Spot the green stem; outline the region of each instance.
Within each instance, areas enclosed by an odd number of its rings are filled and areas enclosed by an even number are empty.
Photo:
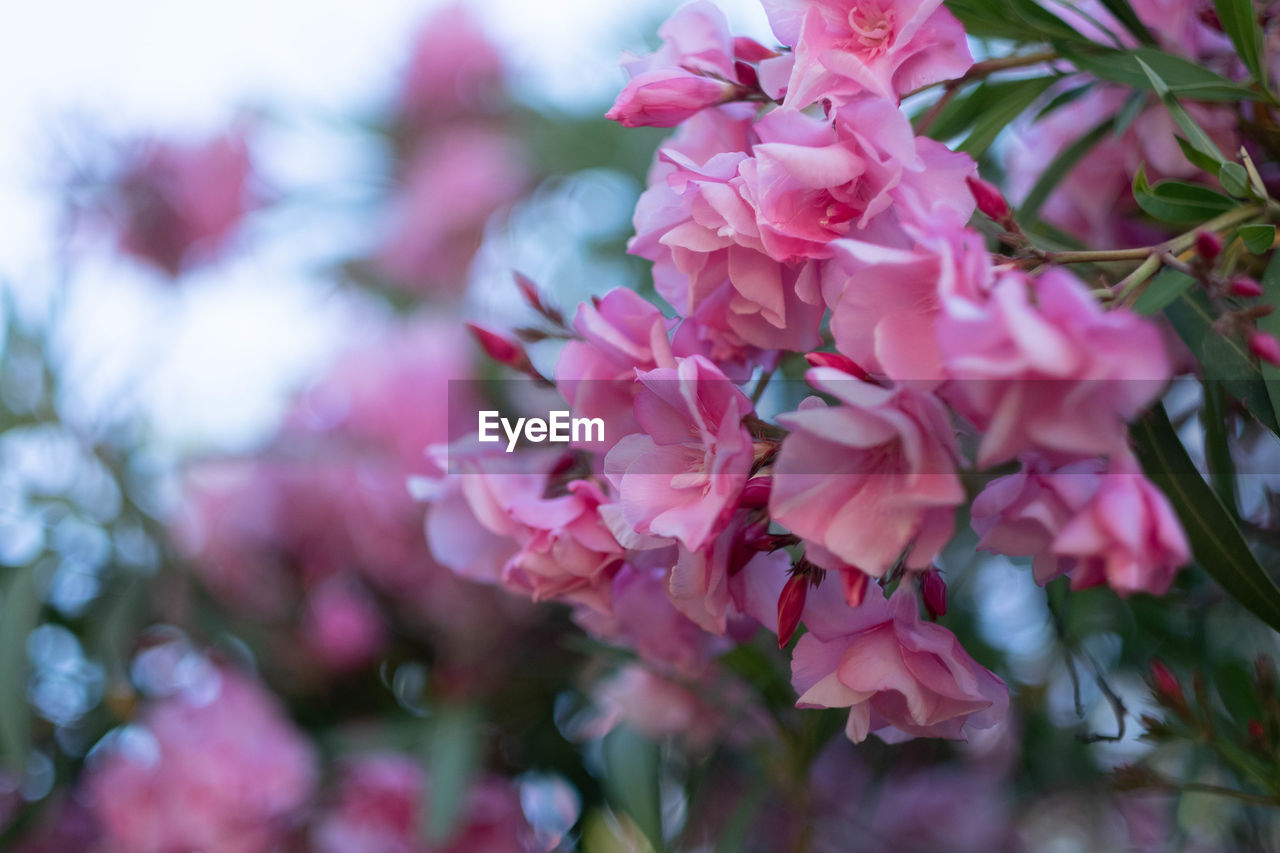
[[[982,79],[996,72],[1039,64],[1061,58],[1056,51],[1048,50],[1029,54],[991,59],[976,63],[962,76],[955,79],[922,86],[908,93],[904,99],[941,85],[950,90],[958,88],[969,82]]]

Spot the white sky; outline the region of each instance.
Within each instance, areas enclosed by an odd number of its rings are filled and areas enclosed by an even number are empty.
[[[46,289],[58,254],[51,242],[52,207],[40,184],[51,172],[61,146],[73,144],[80,119],[111,132],[168,131],[197,134],[217,128],[242,105],[285,108],[298,128],[276,165],[304,181],[359,167],[358,152],[331,131],[337,122],[370,110],[392,87],[416,26],[438,2],[413,0],[42,0],[0,3],[0,217],[0,276],[21,296]],[[104,255],[77,266],[66,334],[73,340],[82,393],[99,401],[136,396],[152,414],[160,440],[171,445],[241,445],[269,427],[283,396],[350,329],[349,306],[317,283],[304,264],[320,243],[350,239],[339,222],[313,223],[308,245],[272,245],[190,279],[176,292],[133,265]],[[605,106],[624,79],[615,62],[621,47],[639,48],[657,21],[678,4],[672,0],[476,0],[472,5],[507,53],[519,88],[562,107]],[[752,0],[724,2],[738,31],[764,37],[764,15]]]

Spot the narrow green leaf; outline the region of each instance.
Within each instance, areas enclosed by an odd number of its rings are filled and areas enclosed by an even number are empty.
[[[1165,268],[1148,284],[1134,304],[1132,309],[1137,313],[1148,316],[1159,313],[1189,289],[1195,283],[1195,279],[1177,270]]]
[[[1142,47],[1130,50],[1120,50],[1098,47],[1079,48],[1069,45],[1058,45],[1059,52],[1079,68],[1098,77],[1135,88],[1161,91],[1142,67],[1146,65],[1163,83],[1165,88],[1172,94],[1202,101],[1224,101],[1257,100],[1262,96],[1248,87],[1234,82],[1198,64],[1151,47]]]
[[[1275,630],[1280,630],[1280,587],[1266,574],[1249,548],[1239,528],[1217,496],[1200,475],[1178,437],[1163,407],[1158,405],[1132,426],[1136,453],[1148,478],[1165,493],[1178,514],[1189,539],[1195,560],[1239,603]]]
[[[1202,366],[1206,381],[1221,382],[1225,390],[1245,405],[1258,420],[1269,429],[1280,435],[1280,421],[1262,371],[1257,363],[1236,339],[1222,337],[1212,327],[1214,316],[1205,295],[1200,290],[1190,290],[1182,294],[1165,308],[1165,314],[1179,335]]]
[[[1184,138],[1175,134],[1174,137],[1182,152],[1189,162],[1206,173],[1213,175],[1218,173],[1220,163],[1211,156],[1199,151]]]
[[[1057,78],[1053,77],[1037,77],[1004,82],[1009,85],[1003,97],[992,99],[992,103],[977,118],[969,135],[957,148],[977,159],[981,157],[1002,131],[1035,102]],[[984,83],[980,89],[988,85]]]
[[[1249,70],[1254,80],[1265,85],[1267,77],[1263,68],[1263,37],[1257,13],[1252,0],[1214,0],[1214,4],[1220,23],[1236,48],[1242,61]]]
[[[1125,26],[1127,30],[1140,41],[1149,45],[1154,45],[1156,40],[1147,27],[1142,23],[1132,6],[1127,0],[1101,0],[1103,5]]]
[[[1188,142],[1197,150],[1219,163],[1225,162],[1226,158],[1210,137],[1191,117],[1173,95],[1165,80],[1149,65],[1139,57],[1136,61],[1162,100],[1171,116],[1186,136]]]
[[[444,706],[437,711],[430,721],[427,749],[428,770],[432,779],[431,794],[427,801],[425,827],[427,840],[437,845],[453,836],[463,811],[467,793],[481,761],[481,741],[478,720],[473,710],[460,706]]]
[[[602,746],[605,774],[605,788],[613,806],[630,817],[656,850],[664,850],[660,788],[660,758],[658,745],[625,727],[619,727],[608,733],[603,740]]]
[[[1257,320],[1258,330],[1280,337],[1280,252],[1276,252],[1272,257],[1265,270],[1261,281],[1264,291],[1263,299],[1266,304],[1276,309],[1273,313]],[[1270,393],[1270,398],[1275,419],[1280,423],[1280,368],[1266,363],[1260,363],[1260,369],[1266,388]]]
[[[1175,181],[1162,181],[1152,186],[1146,185],[1145,174],[1140,185],[1135,176],[1134,197],[1140,207],[1147,213],[1160,221],[1177,224],[1198,224],[1235,208],[1238,204],[1229,197],[1203,186]]]
[[[41,602],[36,588],[34,567],[25,566],[11,569],[0,603],[0,757],[10,770],[24,768],[31,745],[31,712],[27,699],[27,684],[29,673],[27,638],[38,624]]]
[[[1238,233],[1247,250],[1253,255],[1261,255],[1270,250],[1275,241],[1276,229],[1274,225],[1262,224],[1252,224],[1239,227]]]
[[[1229,161],[1222,163],[1217,173],[1220,182],[1227,193],[1234,197],[1242,199],[1249,198],[1251,194],[1248,174],[1243,166],[1237,163]]]
[[[1113,120],[1109,119],[1095,127],[1062,150],[1039,177],[1019,208],[1018,219],[1024,222],[1030,222],[1035,219],[1044,203],[1069,172],[1106,136],[1113,124]]]

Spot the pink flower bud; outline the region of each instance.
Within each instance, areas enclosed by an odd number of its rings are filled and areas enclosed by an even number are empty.
[[[1232,295],[1244,298],[1255,298],[1263,295],[1263,289],[1260,283],[1254,279],[1245,276],[1241,276],[1232,280],[1230,284],[1230,291]]]
[[[1010,208],[1001,191],[994,185],[980,178],[970,176],[966,179],[968,186],[974,197],[978,210],[995,221],[1002,224],[1009,221],[1011,214]]]
[[[1223,249],[1223,240],[1217,233],[1212,231],[1201,230],[1196,232],[1195,243],[1197,252],[1205,261],[1212,262],[1220,255]]]
[[[843,371],[863,380],[870,379],[869,374],[860,366],[850,358],[840,353],[821,352],[806,353],[805,358],[812,367],[831,367]]]
[[[496,362],[524,371],[529,365],[529,359],[523,348],[516,342],[508,339],[499,334],[474,323],[467,323],[466,326],[487,355]]]
[[[779,647],[784,648],[792,637],[800,621],[804,608],[810,583],[808,574],[796,573],[789,578],[780,595],[778,602],[778,633]]]
[[[734,57],[738,60],[750,63],[756,63],[766,59],[780,56],[778,52],[753,39],[746,37],[735,37],[733,43]]]
[[[1280,342],[1272,335],[1262,332],[1254,332],[1249,340],[1249,348],[1252,353],[1261,360],[1273,365],[1280,366]]]
[[[772,478],[761,476],[748,480],[739,498],[739,506],[743,508],[756,509],[766,507],[772,490]]]
[[[947,612],[947,586],[940,572],[936,569],[929,569],[924,574],[922,581],[922,595],[925,607],[931,618],[935,620]]]
[[[692,73],[679,68],[664,68],[642,73],[631,79],[605,117],[628,127],[648,126],[673,127],[705,108],[717,105],[731,99],[739,91],[737,86],[724,80]]]

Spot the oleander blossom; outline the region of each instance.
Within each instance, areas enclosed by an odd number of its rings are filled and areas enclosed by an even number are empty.
[[[253,853],[279,849],[298,820],[316,782],[316,759],[311,746],[285,716],[274,698],[255,682],[226,668],[212,674],[212,681],[147,706],[135,725],[116,733],[92,758],[85,782],[86,796],[111,848],[146,853],[170,853],[175,850],[231,850]]]
[[[1004,273],[994,283],[988,303],[980,307],[955,302],[940,323],[939,338],[947,372],[952,379],[945,390],[948,401],[983,432],[976,460],[982,468],[1009,460],[1030,449],[1085,456],[1123,453],[1127,447],[1126,425],[1157,398],[1172,374],[1172,364],[1157,326],[1123,307],[1105,311],[1073,275],[1055,267],[1034,278],[1019,272]]]
[[[825,98],[839,104],[864,93],[893,101],[918,88],[961,76],[973,65],[962,24],[937,0],[765,0],[764,5],[774,33],[784,45],[795,48],[791,55],[762,62],[760,77],[766,91],[775,95],[782,90],[786,106],[800,109]]]
[[[750,399],[707,359],[697,355],[678,360],[674,368],[661,368],[638,375],[642,387],[635,400],[636,419],[643,432],[623,437],[605,458],[605,473],[616,491],[624,519],[640,534],[676,539],[689,549],[700,549],[724,527],[749,476],[754,459],[754,442],[742,419],[754,411]]]
[[[1008,693],[1003,681],[971,659],[951,632],[941,626],[921,620],[912,584],[903,583],[888,600],[873,588],[859,607],[849,608],[834,585],[824,585],[811,592],[803,617],[808,631],[797,643],[792,660],[792,681],[799,695],[797,707],[850,707],[846,735],[854,742],[862,742],[870,732],[889,742],[915,737],[939,737],[964,740],[973,729],[987,729],[1003,721],[1008,709]]]
[[[783,441],[774,469],[774,484],[769,506],[773,519],[803,539],[823,547],[845,563],[880,578],[908,548],[907,568],[927,568],[953,533],[955,507],[964,501],[964,492],[955,470],[958,448],[945,408],[935,395],[905,385],[888,388],[857,379],[834,368],[812,368],[805,374],[812,386],[836,398],[839,404],[830,407],[813,398],[799,410],[777,418],[791,432]]]

